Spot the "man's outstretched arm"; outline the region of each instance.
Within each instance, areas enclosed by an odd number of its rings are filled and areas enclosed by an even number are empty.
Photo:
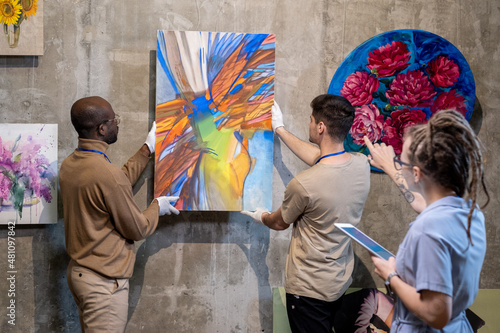
[[[300,139],[293,134],[287,131],[284,126],[283,121],[283,116],[279,106],[276,101],[272,108],[272,126],[275,133],[285,144],[293,153],[303,161],[310,166],[314,165],[314,164],[320,156],[320,151],[319,147],[309,142]]]
[[[277,211],[271,213],[264,209],[258,207],[254,212],[248,211],[242,211],[241,213],[251,217],[256,223],[262,224],[274,230],[278,230],[278,231],[287,229],[290,226],[283,219],[281,212],[281,206]]]

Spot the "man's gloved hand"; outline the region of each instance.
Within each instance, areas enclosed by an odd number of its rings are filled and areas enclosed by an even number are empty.
[[[156,122],[154,121],[151,129],[147,136],[145,144],[147,145],[149,149],[151,154],[153,154],[155,151],[156,132]]]
[[[284,127],[283,118],[283,116],[280,108],[276,101],[275,101],[273,106],[272,107],[271,111],[272,113],[272,127],[273,131],[277,131],[275,130],[280,127]]]
[[[176,208],[172,206],[171,202],[175,203],[179,198],[178,196],[161,196],[155,199],[156,201],[157,199],[160,208],[159,211],[159,216],[168,215],[174,214],[178,216],[179,212]]]
[[[270,213],[265,209],[261,208],[257,208],[256,210],[252,212],[250,211],[241,211],[241,213],[246,215],[250,217],[257,223],[265,225],[263,224],[262,217],[263,213]]]

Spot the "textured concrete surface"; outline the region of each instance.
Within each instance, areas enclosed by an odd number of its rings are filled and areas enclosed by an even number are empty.
[[[487,178],[492,200],[487,209],[488,249],[480,284],[480,288],[500,288],[499,260],[500,246],[499,197],[500,179],[499,175],[500,115],[496,114],[500,100],[500,2],[496,0],[363,0],[272,0],[229,0],[193,1],[156,0],[142,1],[81,0],[67,1],[57,0],[44,2],[44,55],[39,57],[0,57],[0,123],[59,123],[59,163],[75,148],[77,137],[70,123],[69,108],[76,99],[97,94],[109,100],[122,118],[118,142],[111,147],[108,155],[114,163],[121,164],[142,144],[154,116],[156,29],[226,31],[276,34],[276,98],[284,112],[284,121],[289,130],[306,140],[310,99],[325,92],[335,71],[347,54],[368,38],[386,31],[405,28],[426,30],[450,40],[464,55],[474,72],[478,99],[482,108],[480,136],[485,145]],[[155,234],[137,245],[137,262],[131,284],[128,332],[272,332],[272,287],[282,285],[290,231],[274,232],[255,224],[240,214],[223,212],[183,213],[173,218],[163,218]],[[60,208],[60,218],[55,225],[16,228],[16,263],[18,270],[16,285],[17,317],[15,327],[8,324],[5,310],[8,304],[7,283],[0,283],[0,332],[75,332],[79,330],[77,311],[66,284],[66,267],[68,258],[65,252],[62,213]],[[396,251],[414,215],[388,177],[382,174],[372,174],[372,186],[362,221],[362,228],[392,251]],[[275,142],[273,208],[279,207],[285,187],[293,175],[307,168],[283,144]],[[365,251],[356,247],[358,258],[354,286],[383,286],[373,273],[373,267]],[[135,189],[137,202],[144,208],[152,198],[152,164]],[[7,248],[7,229],[0,229],[0,252]],[[7,257],[0,257],[0,271],[7,277]]]

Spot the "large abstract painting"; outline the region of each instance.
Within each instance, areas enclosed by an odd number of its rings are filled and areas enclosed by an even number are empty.
[[[186,31],[158,31],[157,38],[156,115],[155,196],[172,195],[180,197],[175,207],[182,210],[208,210],[227,211],[252,210],[258,207],[272,209],[272,178],[273,134],[271,124],[271,110],[274,100],[275,36],[270,34],[253,34]]]
[[[58,133],[57,124],[0,124],[0,224],[6,224],[14,222],[20,224],[57,223],[57,137]]]
[[[0,55],[43,55],[44,38],[43,25],[43,0],[0,0]]]
[[[366,135],[374,142],[382,142],[392,146],[397,154],[401,153],[404,130],[416,124],[424,123],[435,113],[445,109],[454,109],[470,120],[474,108],[475,98],[475,85],[472,72],[465,58],[456,47],[442,37],[425,31],[405,29],[382,33],[364,42],[348,55],[334,74],[328,92],[346,97],[356,109],[355,120],[345,142],[346,149],[368,154],[362,138]]]

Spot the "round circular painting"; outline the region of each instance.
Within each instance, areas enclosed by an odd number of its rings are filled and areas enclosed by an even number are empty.
[[[355,108],[355,117],[353,125],[345,141],[345,150],[369,153],[362,139],[366,134],[372,142],[383,142],[393,147],[397,155],[401,153],[404,130],[416,124],[424,123],[436,112],[447,109],[453,109],[461,113],[469,121],[472,115],[475,99],[475,85],[472,72],[464,57],[456,47],[442,37],[425,31],[405,29],[386,32],[371,38],[360,45],[346,57],[332,78],[328,93],[342,96],[348,99]]]

